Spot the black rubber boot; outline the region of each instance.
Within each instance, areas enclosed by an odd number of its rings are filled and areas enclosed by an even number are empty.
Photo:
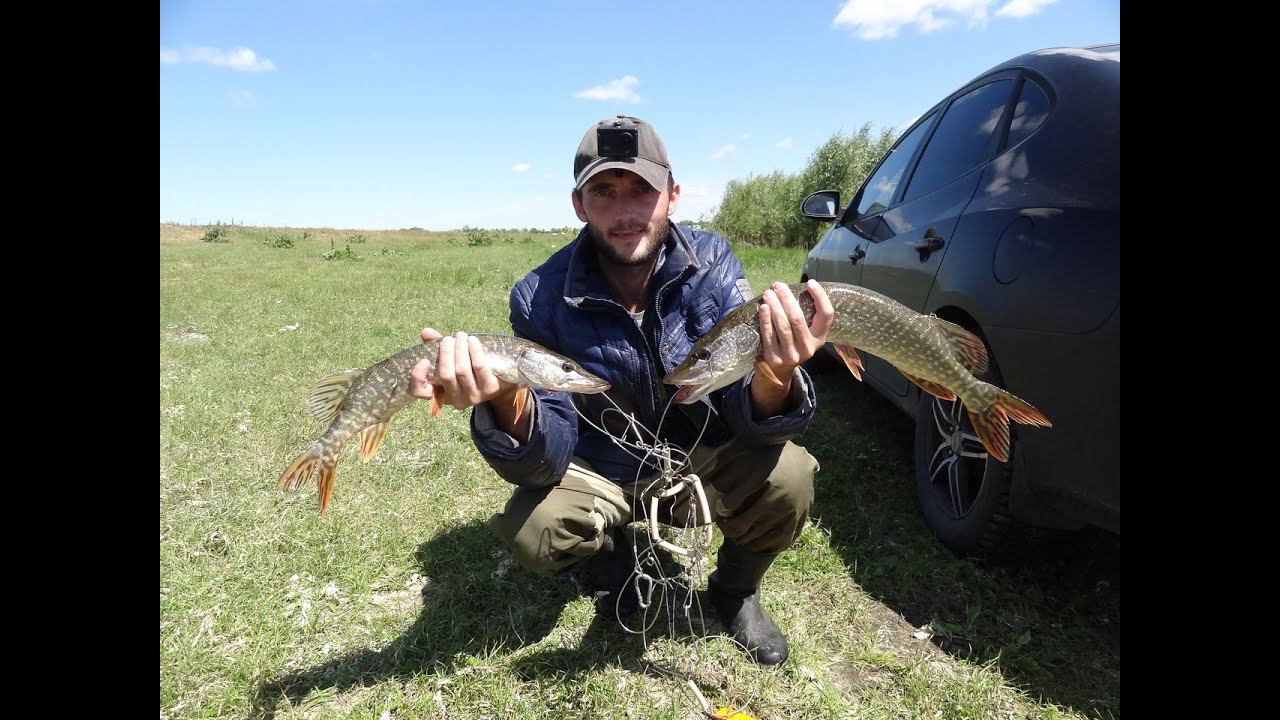
[[[632,546],[623,528],[615,528],[609,532],[597,553],[587,560],[587,573],[588,585],[598,614],[608,619],[628,616],[634,613],[638,605],[638,599],[634,591],[627,582],[635,568],[635,557]]]
[[[766,665],[777,665],[785,661],[789,653],[787,642],[780,630],[758,602],[758,594],[760,581],[779,553],[753,553],[738,547],[727,538],[719,550],[717,568],[708,579],[709,597],[721,621],[732,636],[756,662]]]

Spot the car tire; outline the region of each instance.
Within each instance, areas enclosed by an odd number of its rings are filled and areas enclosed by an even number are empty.
[[[997,553],[1015,523],[1008,507],[1013,463],[1018,451],[1016,433],[1011,426],[1009,462],[999,462],[987,456],[986,450],[977,440],[967,413],[959,400],[945,401],[920,391],[916,414],[915,451],[915,473],[918,502],[924,518],[939,540],[954,552],[965,557],[985,559]],[[988,345],[989,365],[987,371],[977,376],[980,380],[1003,387],[999,370]],[[950,440],[958,426],[962,434],[958,453]]]

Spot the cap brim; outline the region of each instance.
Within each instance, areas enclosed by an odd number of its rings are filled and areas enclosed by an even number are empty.
[[[656,190],[661,191],[665,189],[670,171],[667,167],[644,158],[637,157],[628,159],[602,158],[592,162],[585,167],[575,185],[575,190],[581,190],[590,179],[601,172],[612,169],[621,169],[636,173],[644,179]]]

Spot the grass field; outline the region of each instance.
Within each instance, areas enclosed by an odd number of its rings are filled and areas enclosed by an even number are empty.
[[[320,519],[312,484],[296,494],[274,489],[279,472],[320,430],[301,399],[312,381],[339,369],[370,364],[416,341],[419,328],[507,333],[507,296],[512,283],[573,237],[554,234],[385,232],[232,227],[225,243],[201,242],[205,227],[160,226],[160,717],[301,718],[695,718],[698,706],[684,681],[647,670],[642,640],[599,618],[572,578],[544,579],[522,570],[483,525],[510,494],[469,442],[468,414],[447,408],[433,421],[421,402],[396,415],[381,453],[362,466],[351,447],[344,454],[330,512]],[[791,642],[792,658],[779,669],[759,669],[714,632],[654,641],[653,653],[689,653],[701,660],[689,673],[711,704],[739,707],[758,718],[998,718],[1118,717],[1120,713],[1120,584],[1118,539],[1097,532],[1055,536],[1019,556],[985,567],[954,557],[934,539],[915,507],[911,460],[912,420],[843,372],[818,375],[819,411],[808,433],[799,439],[821,463],[810,527],[767,575],[762,600]],[[737,251],[756,290],[773,280],[797,281],[803,251],[743,247]],[[348,247],[362,257],[326,260],[321,255],[355,233],[367,240]],[[296,241],[292,249],[263,244],[284,233]]]

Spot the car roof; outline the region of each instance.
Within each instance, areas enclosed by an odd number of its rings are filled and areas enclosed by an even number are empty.
[[[1120,42],[1077,47],[1053,47],[1032,51],[1012,58],[977,75],[960,87],[964,87],[984,77],[1003,70],[1025,68],[1036,71],[1052,80],[1056,75],[1079,71],[1083,65],[1098,68],[1113,61],[1117,68],[1120,61]]]

